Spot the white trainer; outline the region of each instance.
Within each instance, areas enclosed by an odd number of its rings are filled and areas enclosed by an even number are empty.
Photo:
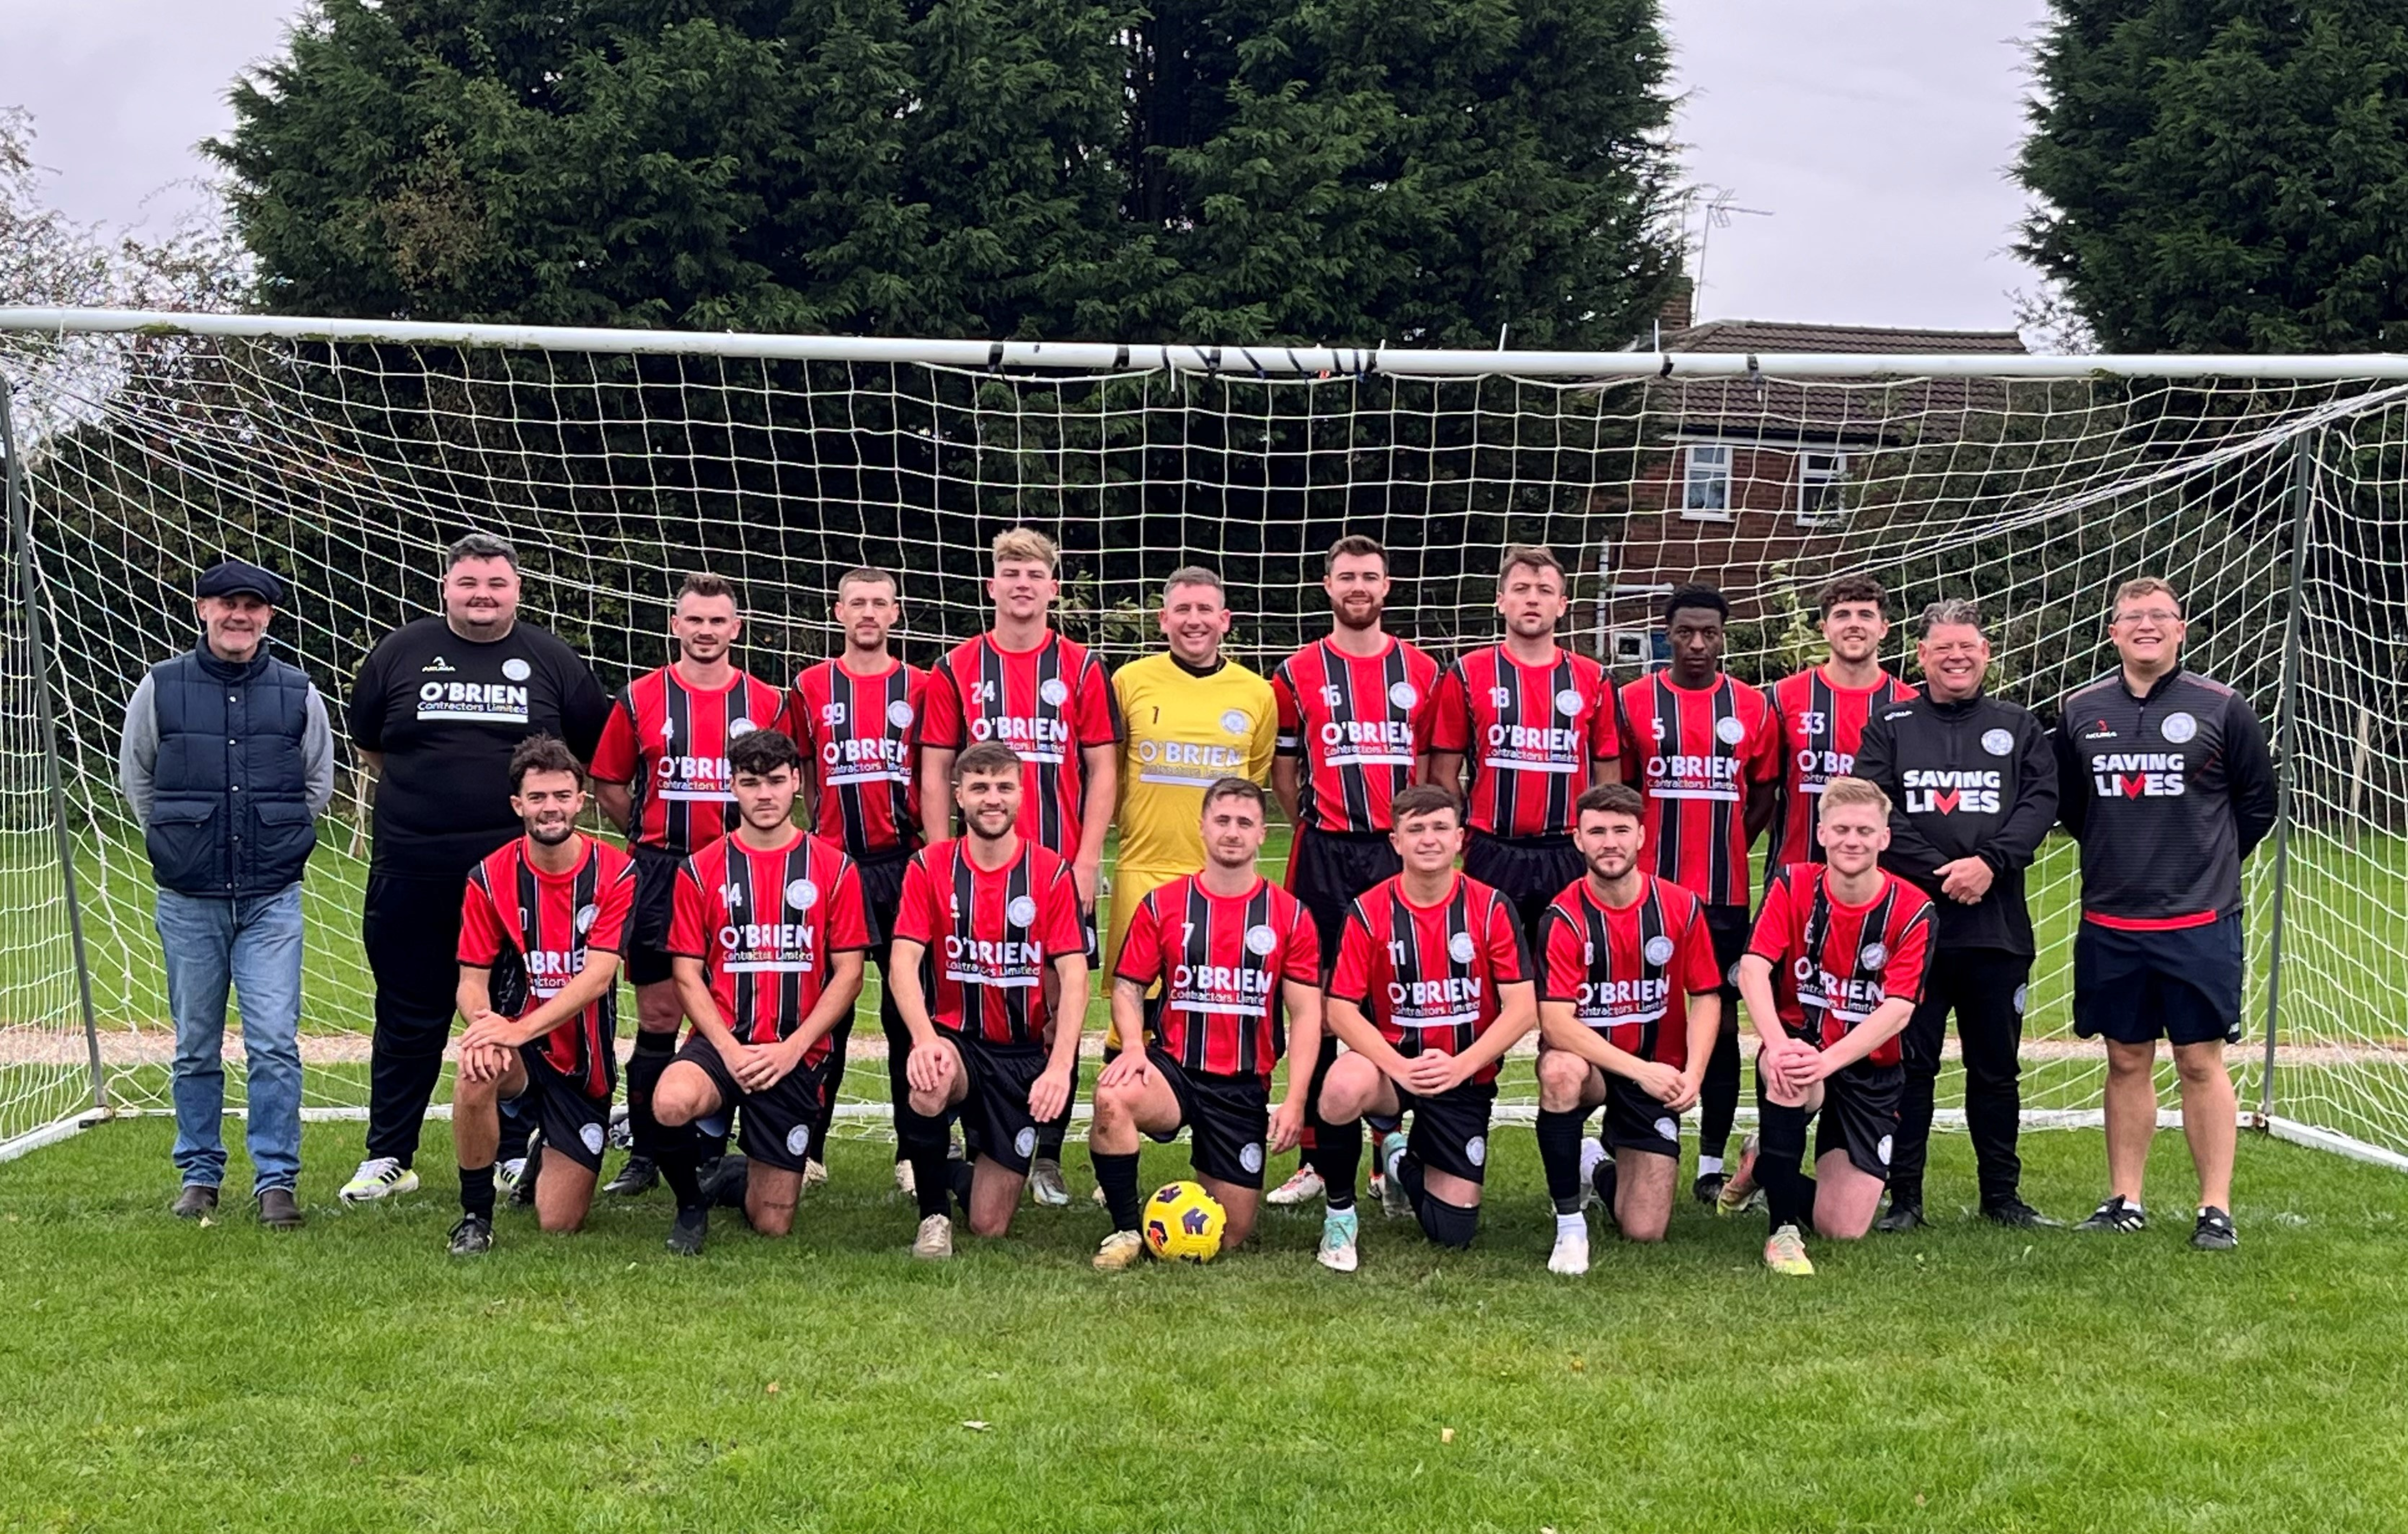
[[[1584,1216],[1573,1216],[1569,1223],[1559,1217],[1555,1243],[1548,1262],[1550,1273],[1570,1276],[1583,1275],[1588,1270],[1590,1252],[1589,1236]]]
[[[912,1164],[908,1160],[896,1160],[894,1164],[894,1183],[897,1192],[907,1197],[914,1197],[916,1193],[916,1178]]]
[[[1595,1174],[1606,1158],[1607,1153],[1605,1146],[1595,1138],[1584,1140],[1579,1163],[1579,1176],[1582,1192],[1584,1210],[1599,1205],[1602,1201],[1596,1189]]]
[[[497,1194],[505,1199],[514,1197],[524,1177],[528,1158],[519,1157],[501,1162],[494,1169],[494,1183]]]
[[[946,1214],[932,1214],[921,1220],[911,1250],[917,1259],[950,1259],[953,1254],[952,1222]]]
[[[1358,1241],[1359,1224],[1356,1211],[1351,1209],[1341,1211],[1328,1211],[1326,1216],[1315,1259],[1325,1268],[1336,1272],[1350,1273],[1356,1271],[1359,1265]]]
[[[338,1197],[345,1203],[362,1203],[414,1192],[420,1187],[420,1180],[413,1169],[402,1167],[395,1157],[371,1157],[362,1162],[352,1177],[338,1190]]]
[[[1299,1205],[1320,1198],[1325,1193],[1325,1183],[1317,1170],[1311,1164],[1301,1164],[1294,1174],[1266,1196],[1265,1201],[1272,1206],[1286,1207]]]

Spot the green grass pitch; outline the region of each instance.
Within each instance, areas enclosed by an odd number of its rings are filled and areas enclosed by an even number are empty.
[[[453,1185],[442,1125],[430,1126],[420,1195],[346,1211],[331,1197],[356,1153],[356,1125],[310,1126],[304,1233],[274,1238],[233,1206],[208,1229],[169,1218],[168,1125],[152,1118],[102,1126],[0,1172],[0,1527],[14,1529],[1010,1530],[2232,1529],[2397,1530],[2408,1503],[2398,1468],[2408,1407],[2399,1176],[2251,1137],[2240,1163],[2241,1251],[2211,1257],[2184,1246],[2187,1159],[2168,1134],[2152,1168],[2157,1224],[2134,1239],[1996,1231],[1965,1213],[1971,1173],[1961,1136],[1939,1140],[1932,1185],[1938,1229],[1847,1247],[1817,1242],[1815,1280],[1780,1281],[1756,1266],[1762,1226],[1683,1208],[1668,1245],[1641,1252],[1602,1237],[1585,1280],[1543,1271],[1551,1222],[1527,1131],[1503,1133],[1479,1243],[1446,1254],[1367,1211],[1364,1271],[1343,1280],[1312,1264],[1313,1217],[1268,1212],[1260,1247],[1210,1266],[1098,1276],[1084,1264],[1106,1222],[1092,1206],[1023,1211],[1015,1237],[930,1266],[908,1257],[912,1210],[892,1192],[882,1147],[839,1143],[831,1185],[807,1200],[794,1239],[765,1241],[724,1213],[700,1261],[667,1256],[664,1198],[609,1203],[580,1236],[542,1238],[525,1211],[505,1211],[495,1253],[471,1264],[443,1254]],[[2027,1136],[2030,1196],[2059,1214],[2084,1208],[2102,1177],[2095,1135]],[[1179,1175],[1183,1148],[1149,1152],[1150,1177]]]

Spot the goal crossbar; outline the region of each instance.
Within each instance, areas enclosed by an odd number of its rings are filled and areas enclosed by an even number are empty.
[[[2408,380],[2408,354],[2084,354],[1799,352],[1490,351],[1254,344],[1224,345],[899,338],[386,321],[53,308],[0,308],[0,331],[35,335],[93,334],[394,345],[632,355],[691,355],[780,361],[915,364],[933,366],[1090,373],[1165,371],[1284,378],[1370,376],[1466,378],[1495,375],[1588,380],[1773,378],[1856,381],[1917,379],[2071,380],[2100,378],[2311,381]]]

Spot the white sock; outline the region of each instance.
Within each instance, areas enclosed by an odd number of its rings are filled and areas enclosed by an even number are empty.
[[[1699,1177],[1722,1173],[1724,1169],[1724,1158],[1720,1156],[1708,1156],[1700,1154],[1698,1161],[1698,1173]]]
[[[1578,1213],[1567,1214],[1558,1212],[1555,1216],[1558,1239],[1572,1235],[1586,1236],[1586,1226],[1584,1216]]]

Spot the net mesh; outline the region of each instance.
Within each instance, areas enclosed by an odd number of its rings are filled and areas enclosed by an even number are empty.
[[[1212,563],[1229,582],[1240,657],[1263,669],[1326,627],[1320,553],[1341,531],[1369,532],[1394,552],[1390,626],[1441,654],[1493,638],[1496,551],[1508,540],[1548,542],[1577,567],[1570,640],[1629,678],[1656,660],[1655,609],[1671,582],[1707,581],[1732,599],[1729,669],[1761,683],[1820,659],[1813,595],[1833,574],[1873,574],[1906,614],[1944,595],[1982,599],[1998,653],[1992,690],[2040,708],[2111,665],[2101,620],[2114,581],[2147,569],[2180,588],[2192,618],[2187,661],[2246,693],[2272,725],[2295,814],[2284,863],[2277,1110],[2378,1146],[2408,1151],[2408,1047],[2401,1023],[2403,752],[2397,682],[2408,402],[2396,385],[2249,380],[1933,378],[1854,380],[1303,376],[1150,369],[1083,376],[723,354],[624,353],[59,332],[0,334],[0,367],[13,391],[66,784],[108,1097],[122,1106],[164,1106],[169,1028],[143,850],[112,781],[123,702],[149,666],[193,642],[193,577],[226,554],[260,558],[295,583],[277,636],[338,710],[366,652],[393,625],[432,609],[440,547],[471,528],[511,538],[527,575],[523,613],[588,654],[608,687],[667,659],[667,601],[682,571],[709,567],[740,580],[750,615],[741,664],[778,682],[838,641],[827,615],[832,578],[858,562],[903,572],[906,655],[921,664],[983,624],[983,552],[995,531],[1024,521],[1055,535],[1066,552],[1060,626],[1120,663],[1154,642],[1148,603],[1171,567]],[[92,1100],[23,640],[23,603],[0,626],[7,916],[0,919],[0,1141],[74,1112]],[[355,763],[343,753],[337,802],[307,882],[306,1103],[345,1109],[363,1103],[370,990],[357,934],[367,844]],[[2095,1109],[2102,1060],[2070,1035],[2072,849],[2053,837],[2028,886],[2042,949],[2028,996],[2028,1111]],[[2277,861],[2272,846],[2252,860],[2246,1101],[2260,1096]],[[882,1098],[882,1070],[851,1074],[848,1098]],[[1535,1096],[1527,1067],[1507,1072],[1508,1097]],[[1911,670],[1903,624],[1885,652]]]

